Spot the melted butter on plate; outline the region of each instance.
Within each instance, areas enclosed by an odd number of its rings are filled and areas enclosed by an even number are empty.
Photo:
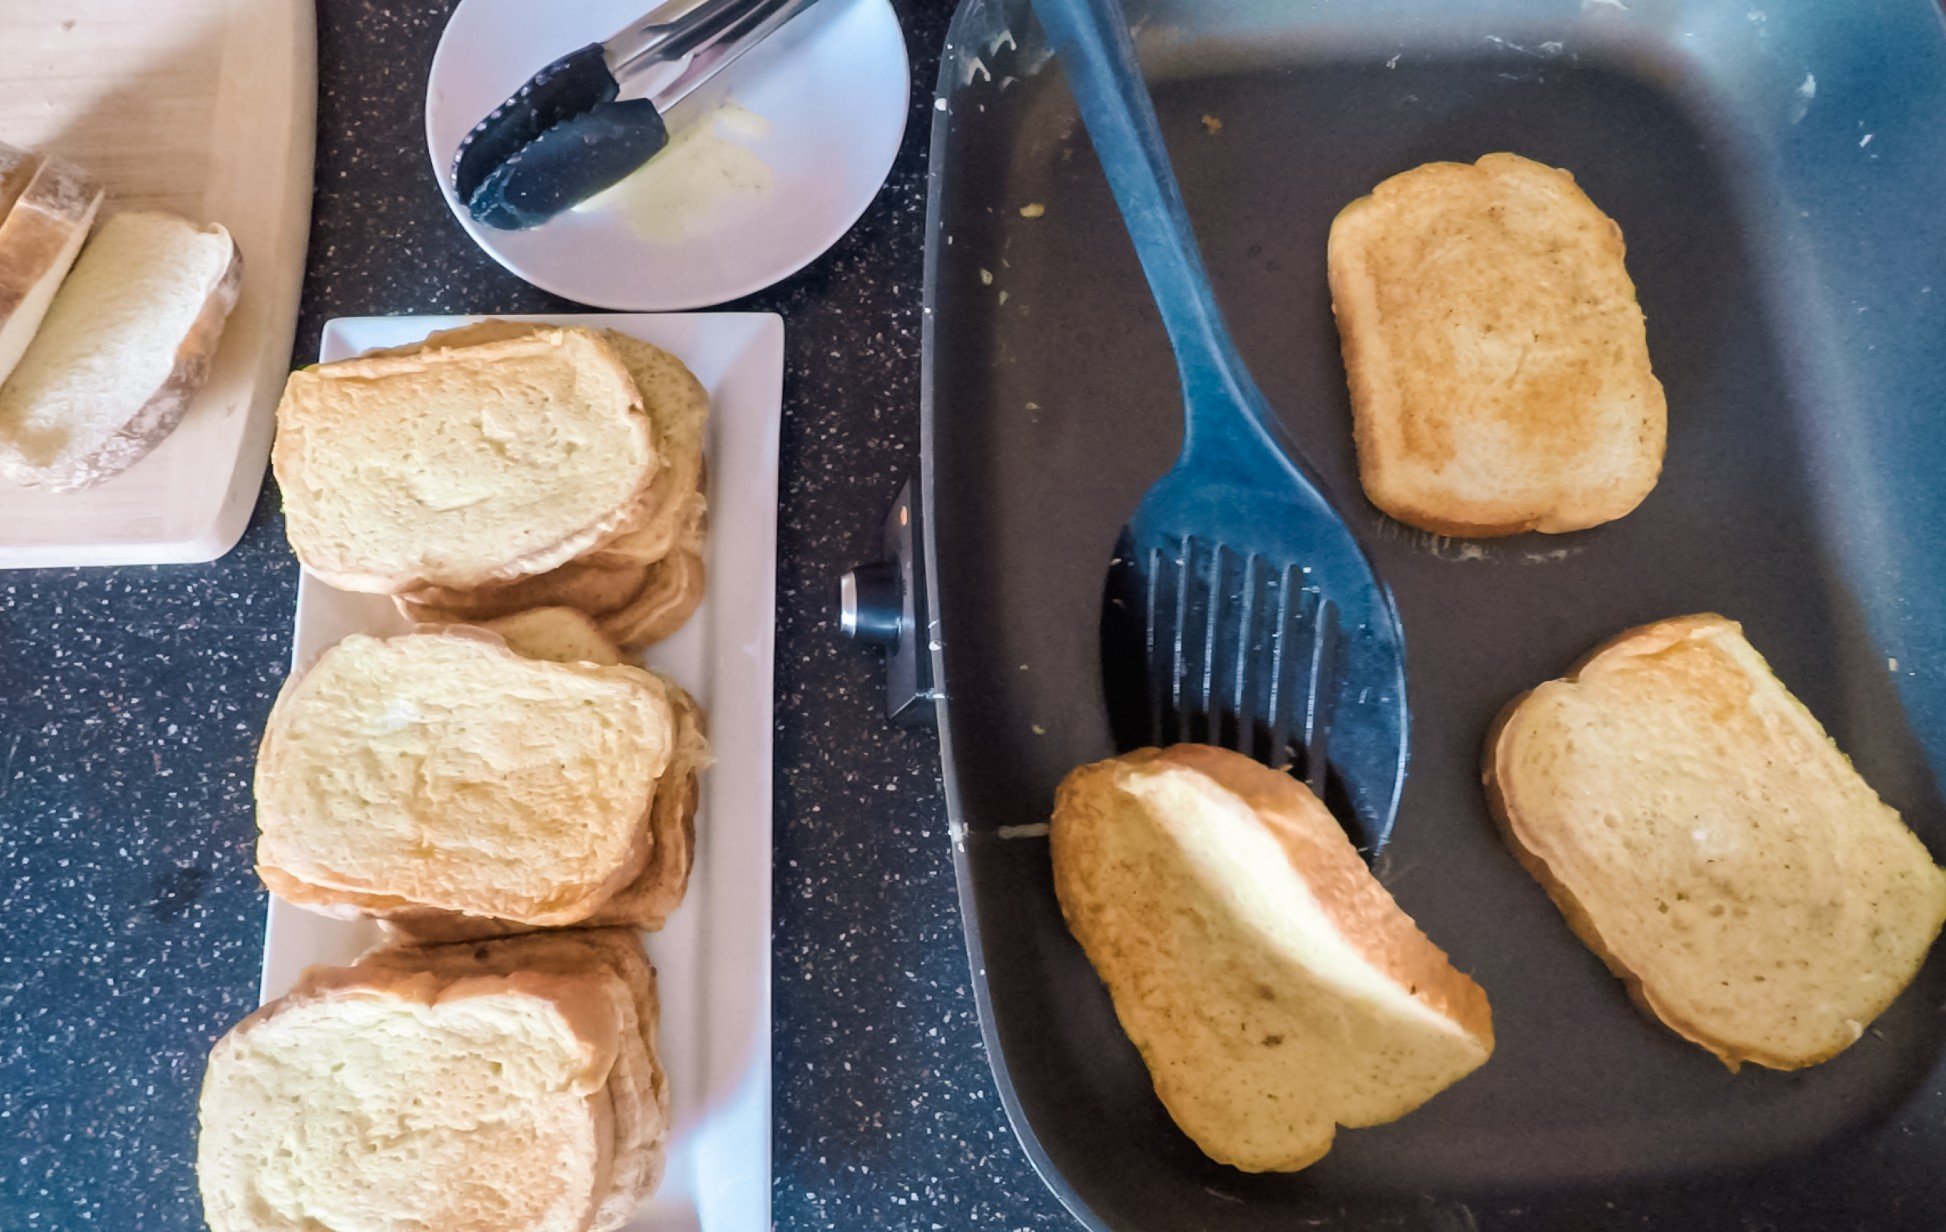
[[[727,100],[680,129],[661,152],[629,176],[576,207],[577,212],[612,210],[622,214],[636,233],[652,243],[675,244],[712,230],[735,214],[720,207],[737,200],[762,197],[771,191],[772,171],[750,145],[769,135],[769,121]]]

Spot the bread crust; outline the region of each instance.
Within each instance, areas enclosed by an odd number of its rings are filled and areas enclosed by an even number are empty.
[[[1637,1008],[1687,1040],[1711,1052],[1733,1073],[1747,1062],[1778,1070],[1793,1070],[1829,1061],[1858,1037],[1807,1053],[1786,1054],[1734,1043],[1718,1036],[1657,994],[1652,978],[1626,964],[1586,904],[1555,874],[1537,838],[1525,824],[1523,798],[1511,756],[1526,707],[1539,690],[1530,688],[1507,702],[1488,730],[1482,763],[1482,779],[1490,815],[1516,861],[1543,887],[1574,934],[1622,984]],[[1655,655],[1691,639],[1729,635],[1743,641],[1741,625],[1716,613],[1699,613],[1654,622],[1622,631],[1587,652],[1553,683],[1576,685],[1612,665],[1631,659]]]
[[[1371,503],[1398,520],[1438,535],[1496,537],[1531,531],[1562,533],[1610,522],[1634,510],[1655,486],[1663,456],[1666,410],[1662,389],[1650,369],[1632,282],[1626,274],[1621,229],[1586,198],[1568,173],[1509,154],[1487,154],[1473,164],[1432,162],[1392,177],[1342,210],[1333,222],[1329,241],[1328,276],[1351,397],[1361,480]],[[1595,482],[1563,472],[1546,495],[1510,493],[1498,499],[1461,497],[1433,468],[1413,441],[1443,437],[1488,394],[1482,389],[1452,386],[1458,372],[1417,372],[1411,359],[1392,355],[1386,337],[1387,304],[1412,303],[1437,292],[1387,279],[1373,265],[1372,255],[1399,228],[1415,225],[1397,215],[1449,192],[1456,197],[1483,184],[1522,181],[1548,186],[1563,222],[1562,245],[1584,244],[1585,277],[1627,301],[1597,327],[1618,358],[1581,354],[1581,362],[1614,364],[1605,394],[1640,400],[1640,440],[1623,445],[1613,424],[1603,445],[1632,454],[1629,466]],[[1590,443],[1571,444],[1579,399],[1590,399],[1589,379],[1516,387],[1525,359],[1508,379],[1510,411],[1524,436],[1507,450],[1507,465],[1559,466]],[[1505,311],[1538,330],[1550,328],[1544,301]],[[1437,385],[1439,406],[1420,405],[1435,395],[1407,396],[1415,380]]]

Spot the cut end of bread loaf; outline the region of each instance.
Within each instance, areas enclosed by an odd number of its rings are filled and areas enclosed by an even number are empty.
[[[10,379],[0,387],[0,469],[17,483],[63,491],[90,487],[134,465],[174,430],[205,381],[241,282],[241,260],[227,231],[163,213],[135,212],[110,216],[82,250]]]
[[[1493,1047],[1490,1011],[1481,988],[1452,966],[1372,876],[1330,813],[1297,780],[1230,752],[1198,745],[1143,751],[1076,769],[1060,786],[1051,831],[1055,882],[1064,916],[1109,990],[1119,1019],[1151,1072],[1158,1095],[1178,1125],[1211,1158],[1247,1171],[1288,1171],[1306,1167],[1328,1152],[1338,1126],[1371,1126],[1401,1117],[1485,1062]]]
[[[13,373],[77,257],[93,223],[103,195],[101,187],[78,168],[59,159],[42,157],[10,147],[0,147],[0,385]]]
[[[1362,484],[1374,505],[1399,520],[1434,533],[1467,536],[1576,531],[1622,517],[1642,502],[1659,478],[1666,433],[1666,402],[1650,366],[1643,317],[1625,267],[1621,230],[1586,197],[1567,172],[1502,152],[1471,163],[1430,163],[1392,177],[1344,209],[1332,223],[1328,272],[1350,388]]]
[[[635,667],[539,661],[517,654],[492,635],[473,630],[448,630],[384,639],[353,635],[285,687],[266,726],[256,774],[260,869],[290,901],[383,916],[422,911],[461,912],[540,927],[580,922],[636,877],[649,856],[651,807],[677,748],[677,718],[663,681]]]
[[[1511,702],[1489,738],[1484,775],[1492,808],[1513,850],[1547,890],[1576,932],[1652,1014],[1735,1069],[1744,1061],[1790,1070],[1822,1061],[1849,1047],[1914,977],[1946,918],[1946,876],[1893,808],[1886,806],[1730,619],[1704,613],[1629,630],[1599,648],[1570,673]]]
[[[273,462],[284,496],[289,537],[301,560],[328,583],[346,589],[395,593],[430,586],[469,590],[546,572],[629,529],[643,494],[662,467],[638,388],[613,346],[589,330],[545,329],[492,342],[349,360],[292,373],[280,406]]]

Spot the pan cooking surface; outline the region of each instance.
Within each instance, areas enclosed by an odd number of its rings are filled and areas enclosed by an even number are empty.
[[[1499,1046],[1488,1065],[1397,1124],[1342,1133],[1326,1160],[1295,1177],[1251,1177],[1208,1163],[1170,1124],[1054,902],[1043,840],[999,837],[999,828],[1044,821],[1063,773],[1113,751],[1096,667],[1101,571],[1122,519],[1179,446],[1179,392],[1160,325],[1057,68],[1022,73],[1004,53],[961,86],[939,145],[930,379],[930,496],[950,794],[966,830],[961,883],[1003,1079],[1058,1189],[1108,1227],[1361,1227],[1737,1228],[1745,1214],[1791,1228],[1946,1227],[1946,1184],[1933,1161],[1946,1149],[1946,1095],[1933,1077],[1946,1033],[1946,965],[1935,959],[1861,1043],[1830,1063],[1787,1076],[1748,1066],[1739,1076],[1636,1011],[1494,834],[1479,785],[1480,744],[1497,709],[1616,631],[1657,618],[1711,609],[1731,616],[1937,855],[1946,850],[1946,810],[1864,614],[1886,598],[1848,584],[1847,554],[1879,554],[1898,520],[1835,506],[1828,401],[1807,371],[1800,341],[1821,329],[1778,268],[1776,188],[1762,179],[1763,146],[1674,58],[1467,40],[1419,53],[1355,46],[1211,55],[1160,74],[1154,96],[1219,297],[1250,369],[1316,465],[1398,598],[1406,632],[1412,757],[1395,837],[1376,870],[1404,907],[1491,995]],[[1325,236],[1335,211],[1398,170],[1505,149],[1569,170],[1622,229],[1670,412],[1667,463],[1657,490],[1627,519],[1589,532],[1472,542],[1438,539],[1382,518],[1361,496],[1325,275]]]

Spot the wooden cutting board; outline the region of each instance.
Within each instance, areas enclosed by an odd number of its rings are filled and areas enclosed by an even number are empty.
[[[0,481],[0,567],[209,561],[228,551],[242,534],[263,479],[276,401],[289,366],[308,235],[316,102],[315,14],[312,0],[0,0],[0,142],[58,153],[84,166],[107,187],[105,208],[164,208],[229,228],[243,257],[244,283],[207,384],[176,431],[142,462],[101,486],[79,493],[46,494]]]

